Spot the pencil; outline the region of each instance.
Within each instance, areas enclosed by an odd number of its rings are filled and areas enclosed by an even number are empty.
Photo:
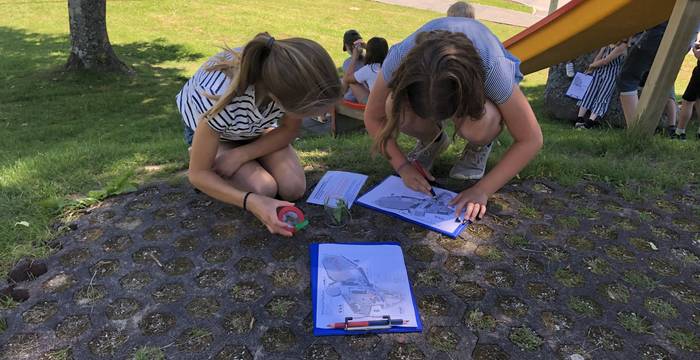
[[[416,160],[413,160],[412,164],[421,175],[428,181],[429,181],[427,173],[423,168],[420,163]],[[431,185],[430,192],[433,198],[437,198],[437,196],[434,190]]]

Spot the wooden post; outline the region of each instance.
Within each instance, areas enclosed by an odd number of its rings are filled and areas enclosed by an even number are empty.
[[[697,30],[700,19],[700,0],[677,0],[666,30],[649,73],[644,90],[636,110],[636,114],[629,127],[629,131],[639,136],[651,136],[656,128],[665,104],[668,98],[668,93],[672,86],[687,52],[692,34]]]
[[[553,12],[557,10],[558,6],[558,0],[550,0],[550,3],[549,10],[548,14],[552,14]]]

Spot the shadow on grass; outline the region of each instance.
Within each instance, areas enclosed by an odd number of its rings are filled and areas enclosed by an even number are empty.
[[[47,199],[62,199],[71,194],[85,194],[88,190],[98,189],[114,177],[145,165],[184,163],[185,154],[180,119],[175,103],[175,96],[186,79],[179,68],[162,66],[195,61],[205,56],[189,50],[184,45],[167,43],[164,39],[113,45],[118,56],[135,70],[136,76],[88,72],[72,73],[63,71],[63,66],[68,58],[69,44],[68,36],[32,33],[19,29],[0,27],[0,69],[0,95],[3,99],[0,120],[3,135],[0,139],[0,209],[0,269],[4,269],[17,257],[41,253],[40,244],[51,237],[50,223],[54,214],[38,205]],[[17,221],[29,221],[29,228],[15,227]]]

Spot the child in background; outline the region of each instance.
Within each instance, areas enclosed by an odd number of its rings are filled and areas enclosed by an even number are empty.
[[[374,143],[373,150],[387,157],[393,168],[408,188],[430,195],[432,175],[428,173],[427,178],[412,164],[415,159],[429,172],[434,161],[449,145],[450,140],[445,131],[443,122],[450,119],[454,122],[456,134],[468,141],[462,155],[450,172],[450,177],[458,179],[481,179],[477,183],[458,194],[449,204],[456,207],[456,216],[473,221],[485,215],[487,199],[519,172],[537,154],[543,143],[541,130],[530,104],[518,85],[522,77],[519,67],[520,61],[507,51],[497,37],[485,26],[476,20],[460,17],[445,17],[428,22],[404,40],[391,48],[369,97],[364,119],[367,130]],[[497,165],[484,177],[485,168],[492,142],[506,125],[514,140]],[[415,148],[406,156],[396,142],[400,131],[417,139]]]
[[[366,43],[366,52],[364,58],[365,65],[355,71],[357,59],[361,56],[362,48],[360,44],[354,48],[352,59],[343,79],[344,83],[349,85],[354,97],[361,103],[365,104],[379,72],[381,69],[381,65],[387,55],[388,49],[387,41],[383,38],[377,37],[373,37]]]
[[[274,199],[276,195],[286,200],[295,200],[304,194],[306,187],[305,176],[298,157],[290,144],[297,137],[303,117],[321,114],[329,110],[341,96],[341,86],[331,56],[318,44],[308,39],[296,38],[277,40],[265,33],[256,35],[241,51],[228,49],[207,61],[184,86],[177,96],[177,103],[185,124],[185,139],[191,147],[188,177],[191,183],[201,191],[218,200],[241,207],[253,213],[271,232],[287,236],[293,235],[288,226],[277,218],[277,208],[294,204]]]
[[[473,6],[463,1],[458,1],[453,4],[448,8],[447,13],[447,17],[463,17],[475,19],[475,11]]]
[[[353,61],[353,54],[356,44],[362,44],[362,36],[355,30],[352,29],[345,32],[343,38],[343,51],[347,52],[350,56],[342,63],[342,68],[344,76],[348,74],[353,74],[354,71],[364,66],[364,58],[361,51],[359,55],[355,60],[353,69],[350,69],[350,65]],[[353,94],[347,83],[343,82],[342,84],[344,94],[345,92],[344,99],[353,102],[358,102],[358,99]]]
[[[582,99],[577,103],[580,107],[577,121],[574,127],[588,129],[599,126],[601,122],[598,119],[606,114],[616,84],[616,80],[623,63],[625,54],[627,49],[627,40],[601,48],[586,72],[592,72],[593,79]],[[583,118],[590,109],[590,115],[588,119]]]
[[[696,66],[693,71],[690,79],[682,98],[681,108],[678,125],[676,129],[673,137],[682,140],[686,140],[686,128],[693,112],[693,106],[696,110],[696,114],[700,115],[700,102],[697,101],[700,96],[700,33],[698,33],[692,48],[692,53],[698,61]],[[696,136],[700,140],[700,127]]]

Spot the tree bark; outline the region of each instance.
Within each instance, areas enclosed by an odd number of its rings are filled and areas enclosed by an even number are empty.
[[[71,42],[71,49],[69,58],[66,64],[66,69],[75,71],[88,70],[103,72],[115,72],[132,73],[133,71],[117,57],[109,41],[106,26],[106,0],[68,0],[69,19]]]

